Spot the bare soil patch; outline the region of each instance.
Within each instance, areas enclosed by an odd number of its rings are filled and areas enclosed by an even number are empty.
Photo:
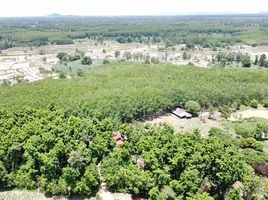
[[[159,125],[165,123],[172,126],[174,128],[175,132],[191,132],[197,129],[200,130],[201,135],[204,137],[208,136],[208,133],[211,128],[223,128],[222,124],[220,122],[208,119],[207,118],[205,122],[202,122],[199,118],[185,119],[181,119],[176,116],[172,114],[168,114],[161,116],[152,120],[149,120],[144,123],[149,124],[154,124]]]

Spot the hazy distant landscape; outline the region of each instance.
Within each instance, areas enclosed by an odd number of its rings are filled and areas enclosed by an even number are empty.
[[[169,11],[165,16],[165,9],[154,9],[155,14],[128,16],[86,16],[55,13],[41,17],[24,17],[0,17],[0,200],[46,200],[50,199],[143,200],[249,200],[268,199],[268,21],[268,13],[263,11],[247,14],[242,9],[237,12],[230,10],[214,11],[201,9],[190,14]]]

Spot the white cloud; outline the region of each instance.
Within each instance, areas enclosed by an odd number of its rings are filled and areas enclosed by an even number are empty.
[[[210,12],[225,12],[248,13],[253,13],[268,10],[268,0],[189,0],[0,0],[0,16],[40,16],[55,13],[77,15],[147,15],[176,13],[180,14]]]

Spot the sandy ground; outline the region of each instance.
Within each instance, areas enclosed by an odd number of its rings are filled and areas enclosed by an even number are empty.
[[[145,123],[155,124],[166,123],[174,127],[176,133],[177,132],[191,132],[197,129],[200,130],[201,135],[204,137],[208,136],[208,133],[210,129],[214,127],[217,128],[223,128],[221,123],[217,121],[207,119],[205,123],[200,120],[199,118],[185,119],[181,119],[172,114],[168,114],[164,116],[161,116],[155,119],[150,121],[146,121]]]
[[[129,194],[117,193],[113,193],[101,191],[99,194],[102,199],[103,200],[133,200],[134,198]]]
[[[264,108],[260,108],[256,109],[250,108],[252,109],[248,109],[243,111],[239,111],[235,113],[233,113],[229,119],[231,121],[235,121],[239,119],[249,118],[252,117],[258,117],[268,119],[268,109]]]

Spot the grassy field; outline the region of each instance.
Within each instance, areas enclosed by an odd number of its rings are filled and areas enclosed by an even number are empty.
[[[241,42],[246,44],[255,46],[262,45],[267,45],[268,43],[268,31],[266,30],[261,30],[253,28],[246,30],[238,33],[234,35],[235,39],[236,37],[238,41],[240,40]]]
[[[23,191],[15,190],[13,191],[0,191],[0,200],[56,200],[54,199],[61,200],[93,200],[96,198],[89,198],[91,199],[80,197],[72,197],[68,198],[62,197],[51,197],[47,196],[40,192],[27,191]]]
[[[9,191],[3,192],[4,191],[0,192],[0,200],[49,200],[52,198],[45,197],[44,194],[36,192],[20,191]]]

